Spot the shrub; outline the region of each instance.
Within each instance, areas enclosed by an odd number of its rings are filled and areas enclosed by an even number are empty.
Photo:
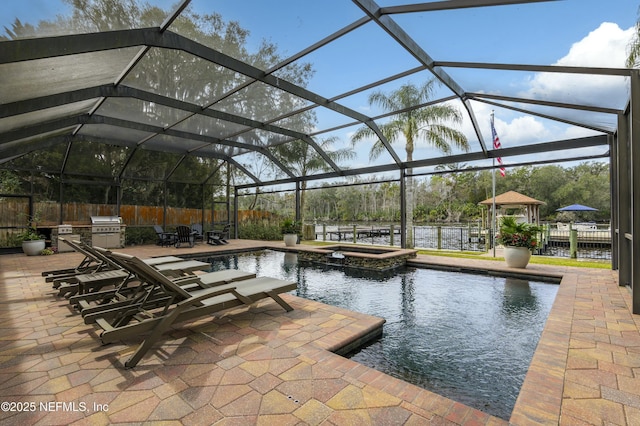
[[[154,244],[158,239],[157,235],[152,227],[127,227],[125,232],[125,243],[127,246],[131,245],[135,245]]]
[[[282,239],[281,229],[279,224],[274,224],[269,221],[257,220],[259,221],[243,221],[239,227],[239,238],[244,239],[250,239],[270,241]]]

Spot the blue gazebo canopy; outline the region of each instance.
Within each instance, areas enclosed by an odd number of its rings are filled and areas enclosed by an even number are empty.
[[[556,211],[597,211],[598,209],[587,206],[586,206],[579,204],[573,204],[568,206],[557,209]]]

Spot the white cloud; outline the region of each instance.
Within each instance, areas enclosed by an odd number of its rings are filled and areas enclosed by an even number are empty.
[[[634,31],[633,27],[623,31],[616,23],[603,22],[597,29],[591,32],[582,40],[573,44],[568,54],[564,57],[557,61],[555,65],[576,66],[605,67],[624,67],[626,59],[626,48],[633,35]]]
[[[500,109],[495,115],[494,122],[495,128],[503,147],[512,147],[547,141],[552,137],[552,133],[545,125],[544,121],[534,116],[528,115],[519,115],[510,111]],[[490,119],[491,113],[494,108],[490,105],[474,101],[473,106],[475,116],[483,136],[487,149],[492,149],[492,142],[490,130]],[[470,120],[465,118],[462,131],[466,134],[469,141],[473,141],[477,139]],[[474,147],[472,142],[472,150],[477,150],[478,148]]]
[[[504,148],[506,140],[511,144],[509,145],[516,146],[534,143],[548,140],[551,136],[549,130],[545,128],[544,124],[532,116],[524,116],[516,118],[509,123],[504,123],[503,127],[498,125],[500,124],[496,122],[496,131],[501,140]]]
[[[522,95],[527,97],[590,105],[598,104],[613,107],[624,107],[628,95],[628,91],[626,79],[622,77],[600,76],[577,74],[539,73],[529,81],[529,88]],[[634,31],[633,27],[626,30],[621,29],[616,23],[604,22],[581,40],[573,44],[567,55],[559,59],[554,65],[563,66],[573,66],[619,68],[625,68],[626,50]]]
[[[526,98],[543,99],[552,101],[622,108],[626,104],[628,97],[628,82],[622,77],[599,76],[576,74],[538,73],[524,83],[527,89],[518,95]],[[553,65],[616,68],[624,68],[627,52],[627,47],[633,35],[634,27],[624,30],[616,24],[605,22],[580,40],[574,43],[565,56],[557,60]],[[495,126],[504,148],[595,135],[594,131],[508,110],[499,109],[495,118]],[[472,101],[473,110],[488,149],[492,148],[489,123],[489,118],[494,107],[484,103]],[[473,127],[465,111],[462,129],[471,143],[471,150],[478,152],[477,137]],[[419,142],[415,148],[414,159],[437,157],[442,155],[433,148]],[[563,157],[559,152],[514,158],[509,161],[517,161],[551,159]],[[358,146],[358,159],[365,164],[372,141]],[[403,143],[398,143],[393,145],[399,155],[404,159]],[[578,122],[584,121],[586,112],[576,111],[574,116]],[[459,101],[449,101],[463,112],[464,108]],[[564,118],[571,119],[572,110],[563,110]],[[598,153],[603,149],[598,147],[583,152]],[[391,161],[385,156],[384,160],[380,159],[374,163],[387,163]],[[608,128],[608,123],[597,123]],[[361,106],[360,111],[370,108]]]
[[[573,139],[586,137],[591,136],[598,134],[598,133],[592,130],[580,127],[573,126],[566,129],[560,139]]]
[[[624,78],[618,77],[552,73],[539,73],[524,83],[529,88],[518,95],[523,97],[589,105],[597,105],[621,108],[626,104],[628,97],[628,83]],[[624,68],[627,52],[627,47],[633,35],[634,27],[624,30],[616,24],[605,22],[582,39],[574,43],[566,55],[556,61],[554,65],[617,68]],[[495,126],[503,147],[511,147],[543,142],[592,136],[598,132],[584,128],[551,121],[536,116],[523,114],[498,108],[495,118]],[[491,149],[491,139],[489,127],[489,119],[493,106],[478,102],[472,102],[474,113],[479,124],[488,149]],[[563,109],[561,112],[566,119],[574,118],[579,122],[598,118],[591,113]],[[465,119],[463,130],[471,141],[478,140],[469,119]],[[610,128],[610,123],[601,120],[596,125]],[[534,108],[549,113],[549,109]],[[559,154],[555,153],[547,158],[553,158]],[[600,146],[593,151],[602,151]],[[548,157],[538,155],[539,159]]]

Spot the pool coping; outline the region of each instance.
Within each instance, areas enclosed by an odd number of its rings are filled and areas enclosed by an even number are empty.
[[[603,385],[621,381],[627,384],[629,375],[640,377],[640,354],[634,372],[629,374],[629,365],[617,366],[614,354],[618,352],[631,353],[640,352],[640,316],[631,314],[630,292],[625,288],[618,286],[617,273],[613,270],[530,264],[525,269],[509,268],[503,262],[481,259],[471,259],[424,255],[419,255],[407,262],[408,266],[531,279],[559,283],[559,289],[546,322],[510,418],[510,424],[521,425],[592,423],[598,419],[618,424],[640,424],[640,380],[636,381],[638,391],[632,391],[628,385],[622,390]],[[635,324],[634,330],[630,330],[629,348],[624,343],[624,335],[607,336],[611,331],[597,333],[589,327],[587,332],[578,332],[579,340],[573,337],[575,323],[588,321],[597,322],[608,316],[615,318],[610,327],[614,330],[622,324]],[[619,299],[616,311],[624,304],[623,312],[609,312],[614,307],[598,303],[603,292],[613,299]],[[603,370],[617,368],[624,372],[621,380],[614,374]],[[575,308],[584,304],[583,298],[596,304],[585,310]],[[603,355],[597,346],[608,345],[612,347],[608,354]],[[603,356],[613,361],[608,365],[597,358]],[[612,338],[621,338],[617,345],[611,345]],[[578,290],[582,288],[586,294],[579,297]],[[590,375],[588,380],[578,378],[584,374]],[[572,349],[572,344],[588,347]],[[584,353],[595,348],[595,354]],[[606,399],[603,394],[614,395]],[[602,380],[599,375],[603,375],[607,380]],[[583,330],[583,324],[577,330]]]
[[[527,268],[510,268],[500,261],[425,255],[419,255],[407,262],[408,266],[503,276],[554,282],[559,284],[559,289],[546,322],[518,397],[509,422],[515,425],[551,425],[585,423],[640,424],[640,316],[631,314],[630,291],[618,285],[617,271],[612,270],[535,264],[529,264]],[[634,366],[616,364],[616,353],[625,353],[632,361],[625,358],[620,361]],[[590,324],[598,324],[609,316],[614,319],[602,330]],[[265,244],[262,249],[281,250],[281,244]],[[600,302],[604,295],[617,303],[612,305]],[[615,382],[624,382],[623,389],[616,389]],[[624,332],[616,330],[631,324],[630,328]],[[288,248],[283,251],[296,252],[295,248]],[[629,385],[629,376],[632,376],[633,386]],[[599,348],[607,344],[607,351]],[[581,375],[588,375],[588,379],[581,379]],[[598,358],[607,358],[609,363]],[[589,323],[585,330],[584,321]],[[606,370],[620,370],[620,373]]]
[[[617,271],[534,264],[523,270],[514,270],[492,260],[451,258],[418,254],[417,262],[428,267],[469,269],[491,274],[513,274],[532,278],[548,276],[561,277],[558,292],[509,421],[516,425],[563,424],[640,424],[640,316],[631,314],[631,296],[628,289],[618,285]],[[437,416],[455,424],[507,424],[499,419],[486,416],[461,404],[360,366],[323,349],[301,355],[303,360],[329,366],[338,365],[352,381],[365,389],[370,386],[393,395],[400,395],[397,390],[402,388],[403,407],[422,417]],[[52,262],[59,262],[74,257],[66,254],[33,259],[20,255],[0,256],[1,280],[13,286],[3,291],[20,291],[12,296],[19,297],[19,304],[32,299],[33,309],[43,306],[46,312],[50,295],[42,294],[39,279],[34,272]],[[291,251],[281,242],[231,240],[230,245],[217,247],[197,245],[193,248],[163,248],[152,246],[129,247],[123,250],[140,256],[175,255],[187,257],[217,254],[221,251],[243,252],[264,249]],[[96,358],[96,366],[104,365],[105,377],[122,374],[105,358]],[[42,353],[44,365],[55,360],[55,354]],[[339,414],[358,416],[364,412],[346,410]],[[2,347],[8,348],[9,338],[2,340]],[[247,421],[257,421],[255,417],[244,415]],[[14,356],[18,349],[12,349],[6,355]],[[29,367],[29,374],[37,374],[37,369]],[[151,374],[151,370],[142,374],[138,379]],[[138,418],[140,414],[138,409],[132,416]],[[340,342],[345,337],[334,335]],[[168,373],[174,370],[176,366],[167,368]],[[162,415],[159,420],[173,418]],[[348,335],[359,334],[351,330]],[[22,394],[27,399],[30,392]]]
[[[417,250],[388,247],[358,245],[356,244],[332,244],[327,246],[315,247],[297,246],[298,259],[312,264],[332,266],[368,271],[387,272],[405,266],[407,261],[417,256]]]
[[[506,425],[506,421],[385,374],[331,352],[380,329],[384,319],[339,308],[287,294],[281,296],[295,309],[287,313],[275,301],[263,300],[250,307],[233,308],[214,317],[190,321],[187,325],[175,324],[135,369],[125,369],[123,363],[137,343],[137,338],[101,347],[94,326],[83,324],[82,318],[70,312],[68,301],[56,296],[39,271],[67,267],[83,259],[78,253],[64,253],[53,256],[29,257],[19,254],[0,257],[0,331],[0,381],[4,400],[34,404],[35,410],[27,412],[0,412],[0,421],[15,424],[95,424],[169,422],[184,424],[212,424],[218,422],[244,424],[421,424]],[[213,254],[201,247],[193,249],[165,249],[153,247],[134,247],[121,250],[142,257],[162,255]],[[71,405],[78,402],[108,406],[108,411],[62,409],[55,411],[38,409],[38,404],[52,401]],[[274,248],[256,244],[254,248]]]
[[[314,247],[316,246],[300,246],[294,249],[298,252],[303,251],[308,252],[312,252],[324,254],[329,254],[335,251],[339,251],[354,257],[368,257],[382,259],[406,255],[412,257],[416,256],[418,250],[412,249],[389,248],[385,247],[374,247],[362,245],[336,244]],[[371,250],[369,253],[360,251],[349,251],[354,247],[359,247]],[[380,251],[377,253],[372,251]]]

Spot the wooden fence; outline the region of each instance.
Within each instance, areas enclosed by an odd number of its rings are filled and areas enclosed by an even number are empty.
[[[122,205],[119,213],[123,223],[130,227],[152,226],[157,224],[172,227],[181,224],[187,225],[204,222],[205,228],[214,224],[225,223],[229,221],[226,211],[214,211],[210,209],[174,208],[170,207],[166,209],[166,217],[164,208],[155,206]],[[37,224],[39,228],[49,228],[54,227],[62,223],[74,225],[90,225],[92,216],[118,216],[115,205],[97,204],[66,203],[62,205],[62,212],[59,203],[51,202],[34,202],[34,211],[38,217]],[[23,198],[6,198],[0,199],[0,248],[14,245],[15,235],[28,224],[28,197]],[[270,212],[247,210],[238,211],[240,223],[247,220],[269,219],[273,216]],[[63,221],[59,220],[62,214]]]

